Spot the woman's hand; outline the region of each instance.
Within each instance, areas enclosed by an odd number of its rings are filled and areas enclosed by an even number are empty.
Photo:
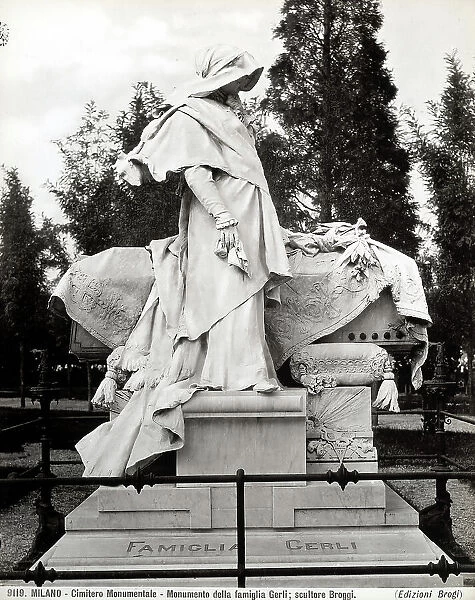
[[[230,249],[236,246],[239,240],[237,229],[235,225],[230,225],[222,228],[218,230],[218,236],[216,246],[215,254],[220,258],[224,259],[228,256]]]
[[[236,227],[238,225],[238,221],[234,218],[224,209],[220,214],[216,216],[216,227],[218,234],[216,249],[215,253],[221,258],[226,258],[228,255],[231,248],[237,245],[238,241],[239,241],[238,234]]]
[[[236,225],[229,225],[219,229],[217,243],[216,241],[215,253],[218,257],[227,261],[229,265],[236,266],[249,276],[250,276],[248,261],[246,254],[238,235]]]
[[[229,250],[236,245],[239,239],[237,229],[235,225],[231,225],[219,230],[220,238],[224,247],[225,247],[229,253]]]

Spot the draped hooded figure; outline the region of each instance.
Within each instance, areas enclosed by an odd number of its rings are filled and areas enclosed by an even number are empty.
[[[181,405],[200,389],[235,390],[253,389],[264,394],[279,388],[264,332],[264,304],[266,297],[278,301],[280,284],[291,276],[282,233],[254,142],[252,124],[239,99],[239,92],[252,90],[263,70],[249,53],[231,46],[219,45],[199,52],[196,59],[197,78],[170,99],[170,107],[144,129],[139,146],[118,161],[117,168],[120,175],[131,184],[138,185],[148,177],[162,182],[170,171],[182,173],[186,184],[181,203],[178,236],[150,243],[155,281],[144,309],[128,340],[115,359],[115,367],[134,373],[125,386],[132,394],[125,407],[116,419],[100,426],[80,441],[77,448],[85,465],[85,476],[119,476],[143,468],[164,452],[181,448],[184,442],[184,424]]]

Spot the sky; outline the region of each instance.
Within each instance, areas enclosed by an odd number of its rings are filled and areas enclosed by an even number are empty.
[[[61,172],[61,159],[53,141],[76,131],[86,103],[92,99],[113,116],[126,107],[131,95],[131,86],[138,81],[152,81],[165,95],[193,75],[193,57],[196,49],[216,43],[225,43],[241,46],[250,52],[268,69],[282,48],[271,32],[280,20],[281,0],[125,0],[0,0],[0,21],[9,31],[8,43],[0,48],[0,164],[18,168],[22,182],[30,188],[36,214],[44,214],[58,222],[64,221],[60,208],[44,186],[47,180],[55,181]],[[387,63],[399,92],[396,104],[413,107],[421,122],[427,122],[426,101],[439,98],[445,79],[444,55],[457,49],[465,71],[473,72],[475,61],[475,0],[381,0],[384,22],[380,37],[388,51]],[[427,194],[420,177],[413,178],[413,194],[421,206],[426,202]],[[263,77],[251,95],[263,95],[267,82]]]

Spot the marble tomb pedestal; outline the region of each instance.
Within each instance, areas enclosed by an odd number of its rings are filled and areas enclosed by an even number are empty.
[[[380,481],[351,483],[343,490],[335,483],[314,482],[270,483],[249,483],[245,485],[246,561],[247,566],[351,565],[418,564],[438,560],[443,553],[418,530],[418,514],[394,492]],[[66,569],[166,569],[234,567],[236,563],[236,490],[234,484],[182,484],[145,487],[139,495],[133,488],[100,488],[66,517],[66,534],[40,559],[47,568]],[[369,424],[370,389],[362,387],[355,395],[362,408],[357,411],[363,415],[348,426],[347,436],[353,440],[353,451],[347,439],[345,451],[335,440],[322,440],[321,435],[306,441],[308,403],[305,388],[292,388],[266,395],[249,392],[199,392],[184,406],[186,442],[184,448],[177,452],[177,475],[212,474],[234,474],[237,468],[244,468],[247,473],[302,473],[319,471],[318,460],[335,470],[346,455],[355,459],[354,448],[367,444],[354,461],[361,470],[373,470],[377,465]],[[440,586],[440,579],[427,576],[368,576],[358,577],[269,577],[248,579],[247,586],[323,587]],[[88,582],[89,585],[236,586],[236,579],[140,579],[135,580]],[[332,403],[339,394],[355,394],[355,388],[335,388],[342,391],[326,390],[309,409],[315,412]],[[318,454],[308,449],[308,442],[323,442]],[[461,585],[460,579],[450,576],[449,585]]]

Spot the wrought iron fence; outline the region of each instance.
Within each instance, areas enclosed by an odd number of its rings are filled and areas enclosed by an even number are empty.
[[[450,574],[475,573],[475,565],[447,561],[444,554],[437,563],[402,565],[318,566],[274,567],[248,567],[246,563],[245,484],[258,482],[325,481],[330,484],[337,483],[343,491],[348,483],[369,480],[433,479],[437,480],[460,479],[475,480],[475,471],[461,472],[418,472],[408,473],[397,471],[382,473],[360,473],[355,470],[349,472],[342,463],[338,470],[320,474],[247,474],[240,468],[235,475],[178,476],[160,476],[138,472],[132,476],[118,477],[49,477],[22,481],[1,479],[0,486],[7,485],[35,484],[43,490],[51,491],[52,487],[63,485],[88,486],[93,485],[122,486],[133,486],[139,494],[145,486],[175,483],[235,483],[237,503],[236,512],[237,547],[237,564],[235,568],[197,569],[182,569],[170,570],[166,568],[141,570],[90,570],[86,571],[46,569],[40,561],[34,570],[0,572],[0,580],[7,581],[21,580],[41,586],[46,582],[80,580],[136,579],[215,578],[236,578],[238,587],[245,587],[247,578],[252,577],[287,576],[322,576],[384,574],[419,574],[438,575],[445,584]]]
[[[452,479],[475,480],[475,471],[464,469],[446,455],[445,438],[445,419],[455,419],[475,425],[475,419],[443,411],[442,399],[438,400],[436,409],[400,411],[404,414],[418,414],[435,417],[436,454],[386,456],[380,458],[411,458],[436,459],[437,464],[434,470],[408,472],[395,470],[382,473],[349,472],[343,463],[338,470],[320,474],[271,474],[265,475],[247,474],[241,469],[234,475],[178,476],[160,476],[139,472],[133,476],[117,477],[56,477],[51,469],[52,465],[81,463],[78,461],[51,461],[51,419],[67,421],[70,417],[51,417],[50,403],[59,396],[60,390],[40,384],[37,388],[32,388],[32,401],[39,401],[41,408],[41,418],[3,429],[0,434],[19,432],[34,424],[41,426],[41,460],[38,466],[40,470],[38,478],[28,477],[31,469],[18,478],[0,478],[0,489],[17,487],[40,488],[40,493],[36,502],[39,524],[33,547],[23,565],[25,569],[0,572],[0,580],[33,582],[40,587],[46,582],[57,581],[115,579],[208,578],[215,577],[236,578],[239,587],[245,587],[247,578],[270,576],[320,576],[386,574],[421,574],[438,575],[445,583],[450,574],[475,573],[475,566],[466,562],[448,562],[444,556],[436,563],[413,565],[311,566],[279,567],[250,567],[246,565],[245,483],[256,482],[270,482],[325,481],[330,484],[337,483],[343,491],[349,482],[384,480],[436,480],[436,506],[440,508],[444,518],[450,518],[450,495],[447,489],[447,482]],[[237,563],[235,568],[169,570],[165,569],[130,570],[99,570],[89,571],[45,569],[40,561],[33,571],[29,568],[64,532],[63,518],[52,506],[51,488],[64,485],[83,486],[133,486],[139,494],[143,487],[169,483],[235,483],[237,500],[236,519],[237,551]],[[78,420],[91,419],[89,415],[71,417]]]

